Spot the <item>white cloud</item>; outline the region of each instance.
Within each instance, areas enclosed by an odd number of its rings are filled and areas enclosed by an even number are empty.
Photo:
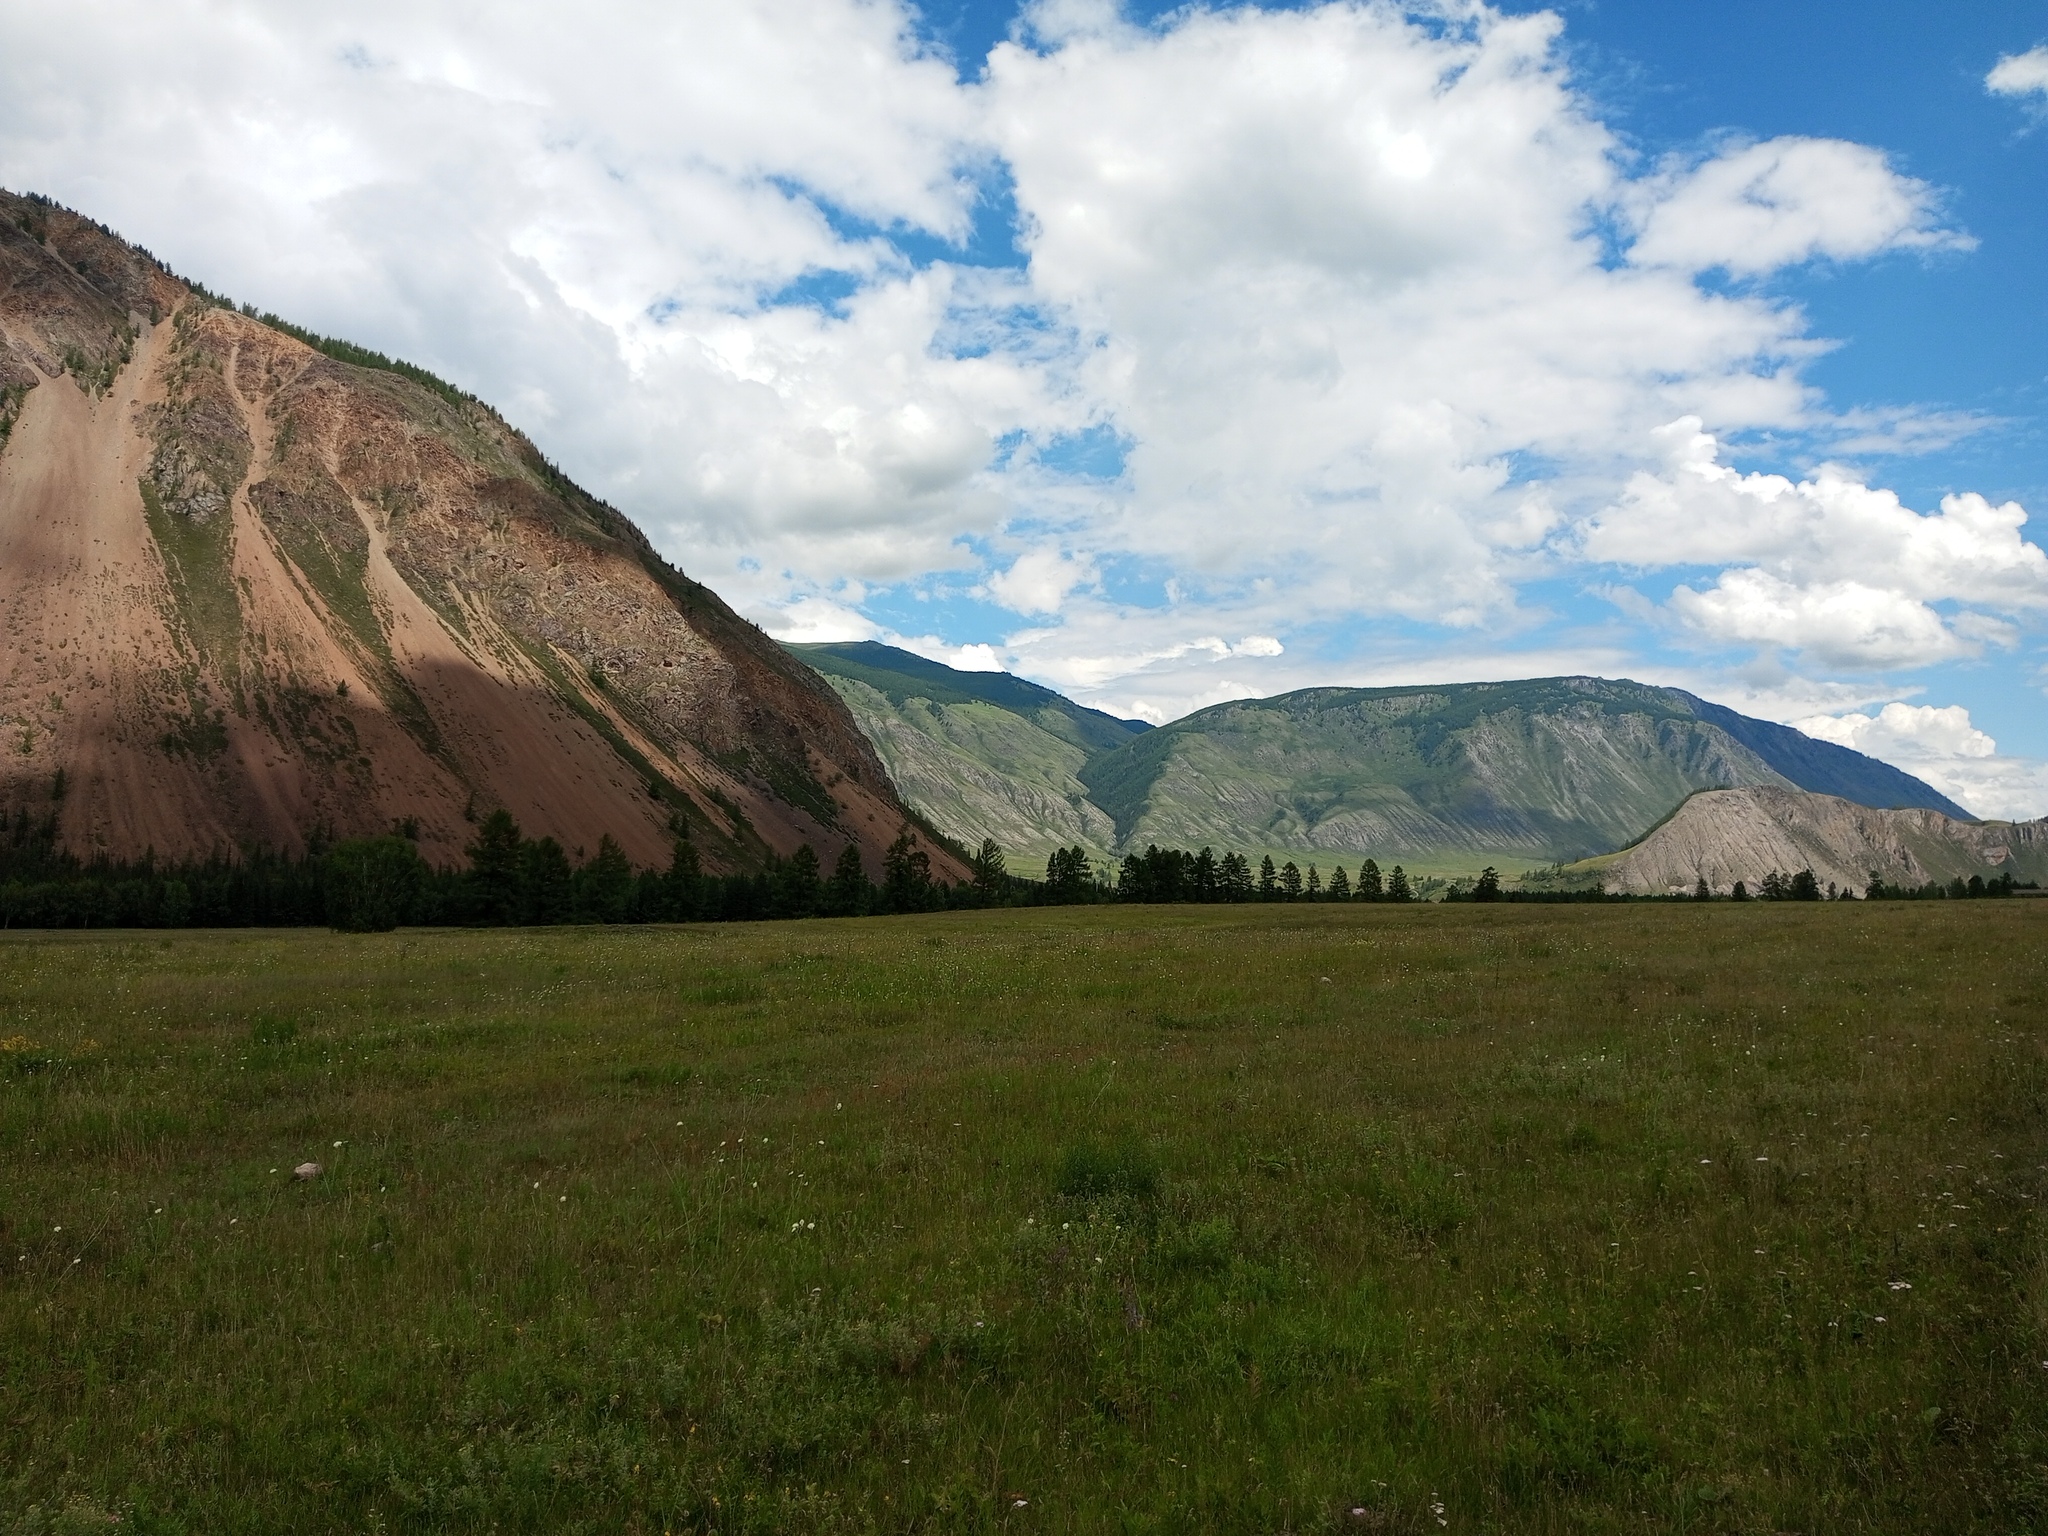
[[[2003,56],[1985,78],[1987,90],[1997,94],[2022,97],[2032,95],[2048,97],[2048,45],[2042,45],[2020,54]]]
[[[1791,722],[1804,733],[1887,761],[1955,758],[1982,759],[1996,754],[1996,741],[1972,724],[1968,710],[1960,706],[1916,706],[1894,701],[1886,704],[1875,716],[1861,713],[1814,716]]]
[[[1995,819],[2029,820],[2048,813],[2048,762],[1998,755],[1994,738],[1973,725],[1968,710],[1960,706],[1935,707],[1889,702],[1874,715],[1857,712],[1802,718],[1791,723],[1808,734],[1874,756],[1914,773],[1978,815]]]
[[[1070,592],[1095,578],[1091,560],[1077,559],[1053,549],[1039,549],[1020,555],[1007,570],[991,576],[986,583],[987,592],[996,602],[1022,615],[1058,614]]]
[[[1975,647],[1952,630],[1936,612],[1923,603],[1849,580],[1796,586],[1754,568],[1726,571],[1704,592],[1682,584],[1672,593],[1671,606],[1681,619],[1715,641],[1787,647],[1807,653],[1827,667],[1914,668],[1974,653]]]
[[[991,645],[984,643],[963,646],[954,652],[946,663],[958,670],[973,672],[997,672],[1006,670],[1004,660]]]
[[[1977,653],[1985,644],[2010,644],[2015,632],[2006,616],[2048,612],[2048,554],[2022,536],[2028,515],[2016,502],[1994,505],[1975,493],[1946,496],[1937,514],[1917,514],[1889,491],[1871,487],[1837,466],[1824,466],[1809,480],[1737,471],[1721,463],[1719,444],[1693,417],[1661,429],[1664,467],[1634,472],[1614,504],[1575,526],[1567,542],[1580,558],[1646,569],[1691,565],[1730,565],[1705,592],[1683,584],[1673,592],[1672,607],[1683,620],[1711,639],[1800,648],[1830,666],[1872,668],[1919,666]]]
[[[798,643],[822,643],[872,640],[881,637],[881,628],[856,610],[822,597],[810,596],[784,606],[776,614],[776,632],[782,640]]]
[[[1702,163],[1668,172],[1632,191],[1641,232],[1628,253],[1635,264],[1675,266],[1690,272],[1722,267],[1735,275],[1752,276],[1813,259],[1858,260],[1894,249],[1967,249],[1975,242],[1940,225],[1936,195],[1929,185],[1897,174],[1882,151],[1838,140],[1786,137],[1733,148]]]
[[[325,10],[230,0],[80,0],[10,9],[0,64],[0,161],[7,179],[72,201],[216,288],[435,368],[500,403],[572,472],[644,523],[665,552],[783,634],[825,639],[885,634],[860,608],[876,586],[935,579],[1028,616],[1003,651],[1052,681],[1142,695],[1149,708],[1315,680],[1303,629],[1388,615],[1502,646],[1518,632],[1522,583],[1582,560],[1659,565],[1674,544],[1722,541],[1699,564],[1750,567],[1797,592],[1703,584],[1694,617],[1748,635],[1776,612],[1817,656],[1966,652],[2036,605],[2039,551],[2018,537],[2023,513],[1964,496],[1924,519],[1870,489],[1776,492],[1675,464],[1650,434],[1674,418],[1914,446],[1962,425],[1896,412],[1877,423],[1832,417],[1798,370],[1819,349],[1798,309],[1757,292],[1709,292],[1693,273],[1958,245],[1933,192],[1866,147],[1805,138],[1734,146],[1700,163],[1637,170],[1567,73],[1556,16],[1359,2],[1280,11],[1190,8],[1137,28],[1108,0],[1038,0],[971,85],[918,40],[903,0],[602,0],[572,8],[511,0],[482,23],[466,0],[380,0]],[[1013,185],[1026,266],[991,270],[904,254],[969,232],[981,184]],[[1049,446],[1093,428],[1128,446],[1122,475],[1084,484],[1047,469]],[[1161,605],[1112,599],[1102,575],[1134,569],[1172,595]],[[1707,526],[1656,531],[1661,495]],[[1830,614],[1869,643],[1824,645]]]

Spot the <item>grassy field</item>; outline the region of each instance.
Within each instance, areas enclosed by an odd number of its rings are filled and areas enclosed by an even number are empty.
[[[1643,907],[1091,908],[667,930],[4,936],[0,960],[0,1532],[1079,1531],[2029,1532],[2048,1520],[2048,902]]]

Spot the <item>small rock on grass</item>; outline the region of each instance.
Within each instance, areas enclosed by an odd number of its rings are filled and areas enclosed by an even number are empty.
[[[297,1166],[293,1171],[294,1177],[300,1181],[310,1180],[319,1176],[323,1171],[322,1166],[316,1162],[309,1161]]]

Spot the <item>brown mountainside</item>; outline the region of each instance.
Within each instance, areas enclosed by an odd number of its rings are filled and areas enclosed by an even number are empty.
[[[483,812],[504,806],[528,831],[588,852],[609,832],[638,863],[664,862],[679,817],[712,868],[741,869],[809,842],[829,865],[850,837],[875,873],[883,850],[911,820],[871,748],[830,687],[705,589],[666,565],[627,518],[572,485],[494,411],[421,373],[295,334],[217,303],[95,224],[43,201],[0,194],[0,809],[9,819],[57,812],[62,844],[83,856],[189,855],[260,845],[297,851],[315,828],[341,838],[414,822],[428,858],[455,862]],[[937,875],[959,879],[965,871],[925,834]]]

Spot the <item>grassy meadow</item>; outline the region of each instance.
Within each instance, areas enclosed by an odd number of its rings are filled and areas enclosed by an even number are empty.
[[[1098,907],[672,929],[9,935],[0,941],[0,1532],[1789,1532],[2048,1531],[2048,902],[1584,907]]]

